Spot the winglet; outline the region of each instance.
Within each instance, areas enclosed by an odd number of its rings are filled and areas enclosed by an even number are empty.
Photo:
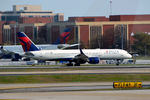
[[[80,49],[80,54],[84,54],[81,48]]]

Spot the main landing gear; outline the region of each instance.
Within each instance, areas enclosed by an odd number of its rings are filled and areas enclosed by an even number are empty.
[[[123,61],[123,59],[117,59],[116,64],[118,67]]]
[[[74,63],[70,62],[66,65],[69,66],[73,66],[73,64]]]
[[[76,63],[74,64],[71,62],[70,62],[66,65],[69,66],[80,66],[80,63]]]

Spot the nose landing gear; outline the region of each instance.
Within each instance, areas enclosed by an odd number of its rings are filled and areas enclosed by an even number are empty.
[[[122,63],[123,59],[117,59],[116,64],[116,66],[118,66]]]

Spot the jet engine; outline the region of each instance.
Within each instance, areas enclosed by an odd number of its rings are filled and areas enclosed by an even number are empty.
[[[90,57],[88,63],[93,64],[98,64],[100,60],[98,57],[92,57],[91,59]]]

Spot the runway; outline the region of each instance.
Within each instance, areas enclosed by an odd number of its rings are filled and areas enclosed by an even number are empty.
[[[0,76],[10,76],[25,75],[81,75],[96,74],[150,74],[150,68],[143,68],[137,69],[139,68],[135,68],[129,69],[131,68],[126,68],[122,69],[118,68],[119,69],[101,69],[85,70],[79,70],[63,71],[44,71],[28,72],[0,72]]]
[[[111,100],[149,100],[150,96],[150,90],[109,90],[112,89],[112,83],[104,83],[108,85],[103,85],[103,83],[80,83],[77,86],[77,83],[74,83],[64,84],[64,86],[59,86],[61,84],[57,84],[57,82],[56,85],[42,87],[43,86],[31,88],[23,88],[9,89],[5,89],[1,90],[0,88],[0,100],[2,99],[19,100],[93,100],[91,99],[98,100],[102,100],[106,99]],[[34,85],[34,84],[28,84],[28,86],[31,85],[30,87]],[[36,86],[40,85],[42,84],[35,84]],[[16,83],[16,86],[19,86],[19,84],[17,85]],[[24,86],[26,86],[25,83]],[[93,85],[88,85],[91,84]],[[84,85],[85,84],[87,85]]]
[[[93,86],[66,86],[60,87],[62,86],[54,87],[49,86],[51,87],[40,87],[36,88],[38,87],[34,88],[24,88],[10,89],[0,90],[0,93],[19,93],[24,92],[22,93],[27,92],[58,92],[73,91],[83,91],[92,90],[107,89],[113,89],[113,86],[111,85],[97,85]]]
[[[150,97],[150,90],[117,90],[113,89],[113,82],[104,82],[94,83],[96,82],[90,83],[80,83],[76,82],[74,83],[57,83],[37,84],[0,84],[0,99],[4,99],[29,100],[75,100],[92,100],[90,99],[99,100],[109,99],[114,100],[125,100],[129,99],[136,100],[148,100]],[[53,70],[43,71],[15,72],[0,72],[0,76],[9,76],[30,75],[76,75],[97,74],[150,74],[150,66],[147,66],[142,65],[138,66],[79,66],[69,67],[69,70]],[[33,69],[39,68],[48,69],[54,69],[52,68],[61,69],[68,69],[68,67],[57,66],[55,67],[47,67],[39,66],[29,67],[23,66],[25,67],[20,67],[16,66],[18,67],[6,67],[3,69]],[[150,82],[143,82],[143,86],[146,87],[150,87]],[[82,70],[71,70],[74,68],[82,68]],[[2,70],[3,68],[4,67],[0,67]]]
[[[6,67],[0,66],[0,69],[64,69],[73,68],[71,69],[76,68],[86,68],[84,69],[88,68],[92,68],[95,69],[93,68],[102,69],[116,69],[121,68],[119,69],[130,68],[150,68],[150,65],[122,65],[118,66],[106,65],[98,65],[100,66],[96,65],[96,66],[91,65],[89,66],[90,65],[85,66],[87,65],[81,66],[62,66],[58,65],[54,66],[48,66],[44,65],[46,66],[43,65],[39,66],[41,65],[37,66],[36,65],[34,66],[10,66],[12,67],[8,66],[4,66]]]
[[[10,99],[13,100],[11,99],[20,100],[149,100],[150,96],[150,90],[111,90],[109,91],[76,91],[60,92],[38,92],[22,93],[4,93],[0,94],[0,99],[6,99],[6,100]]]
[[[57,83],[41,84],[0,84],[0,93],[21,93],[36,92],[60,92],[75,91],[87,91],[87,90],[89,91],[94,90],[92,91],[99,90],[112,90],[113,88],[113,82],[95,82],[91,83]],[[142,85],[142,87],[146,88],[150,87],[150,82],[143,82]]]

